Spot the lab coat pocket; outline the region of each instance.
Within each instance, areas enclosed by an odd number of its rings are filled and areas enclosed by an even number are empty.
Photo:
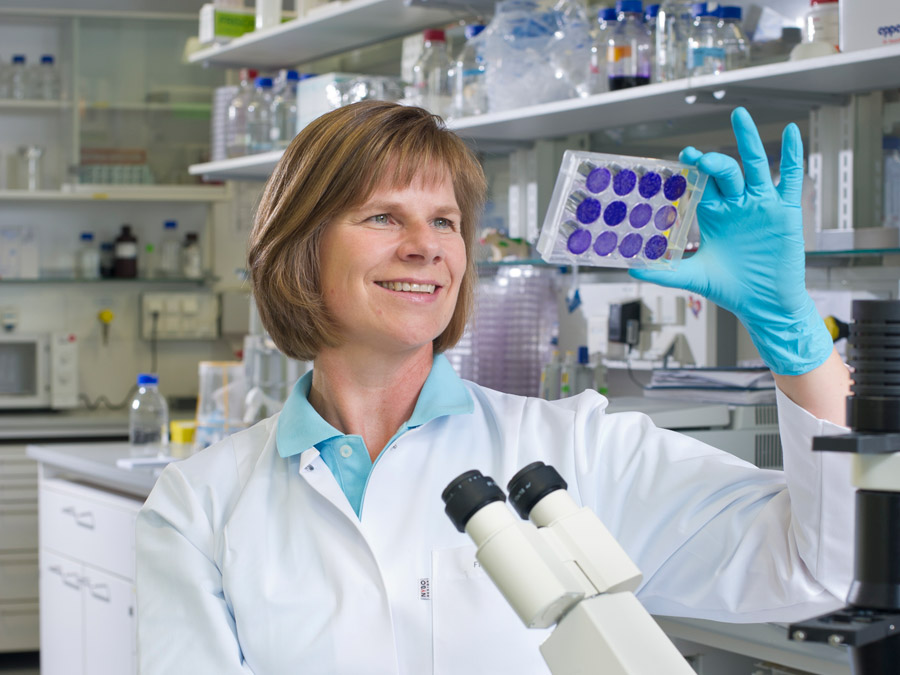
[[[544,675],[549,673],[539,651],[539,644],[549,636],[548,630],[530,630],[525,627],[475,558],[475,546],[469,545],[457,548],[434,550],[432,554],[432,581],[433,645],[434,675],[472,675],[514,672],[520,675]]]

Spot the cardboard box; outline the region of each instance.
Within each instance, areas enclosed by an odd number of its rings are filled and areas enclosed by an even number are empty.
[[[842,52],[847,52],[895,44],[900,44],[900,2],[896,0],[844,0],[839,5],[840,21],[840,48]]]
[[[199,14],[199,25],[198,38],[201,45],[223,44],[255,29],[255,10],[251,8],[247,9],[217,7],[212,4],[204,4],[201,8]]]

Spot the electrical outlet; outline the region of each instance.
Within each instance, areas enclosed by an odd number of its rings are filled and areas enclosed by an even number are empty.
[[[146,293],[141,296],[141,337],[146,340],[156,340],[212,339],[218,337],[218,323],[219,305],[217,296],[211,293],[196,293],[174,292],[172,293]]]

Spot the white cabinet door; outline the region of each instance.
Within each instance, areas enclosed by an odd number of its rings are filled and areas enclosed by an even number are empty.
[[[46,551],[40,551],[40,637],[42,648],[40,654],[40,671],[42,675],[78,675],[82,673],[83,655],[83,591],[82,587],[83,569],[78,563]]]
[[[136,614],[135,592],[133,584],[90,567],[85,567],[84,583],[85,622],[84,629],[85,675],[134,675],[136,671]]]

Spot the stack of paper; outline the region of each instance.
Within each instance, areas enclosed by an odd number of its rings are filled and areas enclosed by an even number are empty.
[[[675,398],[698,401],[720,403],[748,404],[775,403],[775,386],[774,377],[768,368],[685,368],[683,369],[658,369],[653,371],[650,384],[644,389],[644,395],[653,398]]]

